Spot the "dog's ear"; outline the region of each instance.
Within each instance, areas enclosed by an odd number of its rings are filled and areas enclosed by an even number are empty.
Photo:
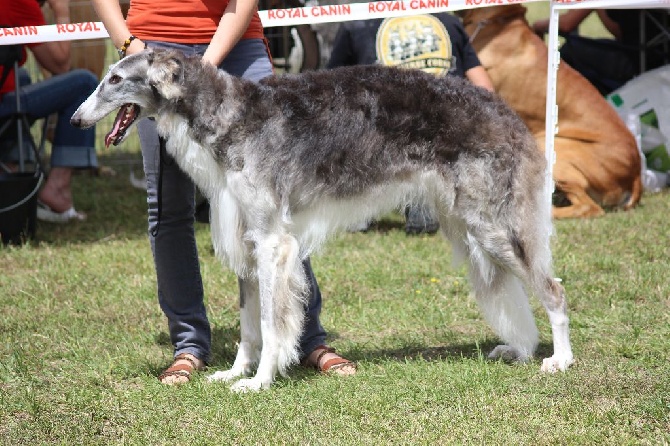
[[[147,74],[149,84],[162,96],[167,99],[180,99],[183,93],[182,86],[184,75],[184,62],[181,57],[173,52],[151,52],[148,59],[149,67]]]

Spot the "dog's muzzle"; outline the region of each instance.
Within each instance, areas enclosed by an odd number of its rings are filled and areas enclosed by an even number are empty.
[[[105,146],[109,147],[110,144],[117,145],[125,138],[127,129],[134,123],[140,113],[140,107],[136,104],[129,103],[122,106],[117,114],[111,131],[105,136]]]

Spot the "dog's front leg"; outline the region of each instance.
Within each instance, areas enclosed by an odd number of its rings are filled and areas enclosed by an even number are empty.
[[[258,270],[260,306],[260,326],[262,341],[262,348],[260,360],[256,374],[253,378],[240,380],[231,387],[235,391],[254,391],[270,387],[278,371],[285,375],[288,367],[297,361],[299,354],[297,346],[302,329],[304,314],[305,297],[307,286],[303,266],[300,260],[298,242],[291,236],[286,234],[281,236],[269,236],[259,243],[256,250]]]
[[[278,338],[275,327],[273,294],[276,278],[276,265],[266,260],[274,256],[266,257],[259,253],[258,270],[259,312],[258,317],[255,321],[260,327],[260,339],[262,347],[256,375],[251,378],[239,380],[231,386],[231,390],[238,392],[256,391],[269,388],[275,378],[278,368]]]
[[[252,278],[244,279],[238,278],[240,297],[240,316],[241,338],[236,357],[232,367],[229,370],[216,372],[208,377],[208,381],[221,381],[228,382],[243,376],[248,376],[252,374],[253,367],[258,363],[262,346],[262,342],[259,322],[260,320],[260,308],[258,282],[256,278]]]

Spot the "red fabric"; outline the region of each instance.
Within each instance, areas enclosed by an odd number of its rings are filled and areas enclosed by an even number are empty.
[[[36,0],[2,0],[0,3],[0,27],[11,28],[5,31],[0,31],[0,39],[6,34],[13,34],[12,28],[26,26],[41,26],[46,24],[43,14]],[[0,89],[0,98],[5,93],[14,90],[15,86],[13,70],[12,69],[4,84]],[[32,47],[42,44],[40,43],[34,43],[30,44],[25,44],[25,46]],[[25,47],[21,64],[25,63],[26,57]],[[0,80],[4,69],[0,66]]]
[[[156,0],[132,0],[127,19],[127,24],[132,34],[143,40],[155,40],[187,44],[208,44],[211,39],[228,4],[228,0],[161,0],[158,6]],[[263,29],[257,11],[253,16],[249,26],[242,39],[257,38],[263,38]]]

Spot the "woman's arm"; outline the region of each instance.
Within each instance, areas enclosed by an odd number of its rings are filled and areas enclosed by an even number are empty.
[[[129,38],[131,34],[127,26],[118,0],[92,0],[94,8],[98,16],[103,23],[114,45],[117,49],[122,47],[125,41]],[[142,51],[144,48],[144,43],[137,38],[131,42],[126,51],[127,55]]]
[[[621,40],[622,36],[622,31],[620,25],[609,17],[606,10],[601,9],[597,11],[597,12],[600,19],[603,24],[608,31],[613,35],[616,40]]]
[[[40,66],[47,70],[52,74],[60,74],[69,71],[71,67],[70,41],[62,41],[46,42],[40,45],[32,46],[31,51],[35,57]],[[53,13],[56,24],[70,23],[69,4],[69,0],[48,0],[48,4]]]
[[[560,15],[558,23],[559,33],[567,34],[575,30],[581,23],[594,9],[572,9]],[[542,19],[533,23],[532,27],[535,33],[541,36],[547,33],[549,28],[549,19]]]
[[[230,0],[216,31],[208,47],[203,56],[203,61],[210,63],[217,66],[221,63],[243,35],[247,29],[256,10],[257,4],[257,0]]]
[[[473,84],[486,89],[492,92],[494,91],[494,87],[492,81],[485,68],[481,65],[472,68],[466,71],[465,74],[466,78]]]

